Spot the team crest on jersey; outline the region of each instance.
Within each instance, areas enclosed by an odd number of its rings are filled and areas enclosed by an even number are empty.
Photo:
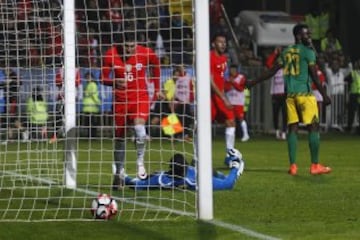
[[[132,68],[132,65],[130,64],[126,64],[125,67],[125,71],[127,72],[131,72]]]
[[[136,71],[137,69],[138,71],[142,69],[143,67],[142,63],[137,63],[135,67],[136,67]]]

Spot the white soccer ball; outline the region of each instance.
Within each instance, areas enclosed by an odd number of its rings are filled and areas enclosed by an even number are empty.
[[[91,212],[93,217],[97,219],[109,219],[117,214],[118,210],[118,205],[115,199],[113,199],[110,195],[102,193],[92,200],[91,207]]]

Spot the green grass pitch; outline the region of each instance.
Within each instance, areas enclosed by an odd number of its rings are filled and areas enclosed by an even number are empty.
[[[148,239],[258,239],[251,232],[259,233],[264,235],[257,235],[259,239],[360,239],[360,176],[359,172],[360,146],[360,137],[336,133],[321,134],[320,161],[330,166],[333,170],[332,174],[321,176],[310,176],[309,171],[310,161],[306,135],[299,135],[298,156],[299,175],[294,177],[287,174],[288,165],[287,158],[287,147],[285,141],[277,141],[271,136],[253,136],[249,142],[242,143],[238,140],[237,147],[243,154],[246,163],[244,172],[233,190],[214,192],[214,208],[215,222],[207,222],[197,221],[190,217],[179,217],[173,220],[157,221],[128,221],[124,218],[119,218],[105,222],[88,221],[84,222],[71,221],[67,222],[0,222],[0,239],[32,239],[36,240],[79,239],[129,239],[133,240]],[[79,182],[85,181],[87,175],[93,185],[88,188],[95,191],[104,189],[95,187],[97,183],[105,184],[111,182],[111,176],[104,165],[104,173],[99,180],[88,171],[89,175],[82,174],[87,170],[91,170],[94,166],[90,166],[85,163],[79,163],[84,171],[80,173]],[[225,172],[229,170],[223,165],[224,151],[224,140],[220,137],[213,140],[213,165],[215,169]],[[111,144],[102,145],[94,142],[91,148],[104,148],[103,158],[111,154]],[[156,150],[157,140],[149,143],[154,152],[150,153],[157,159],[160,155]],[[1,185],[0,190],[1,200],[5,196],[14,197]],[[4,158],[4,146],[0,154],[0,166],[4,171],[3,163],[10,160]],[[191,146],[177,143],[176,148],[190,150]],[[81,141],[79,150],[88,147],[87,142]],[[4,205],[0,204],[0,216],[3,216]],[[221,223],[228,224],[232,227],[221,227]],[[161,147],[170,148],[166,144]],[[11,146],[6,149],[10,152]],[[179,196],[185,195],[180,192]],[[152,193],[156,195],[159,191]]]

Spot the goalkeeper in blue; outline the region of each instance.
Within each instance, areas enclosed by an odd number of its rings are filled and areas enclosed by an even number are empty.
[[[168,171],[162,171],[153,173],[146,179],[133,178],[128,176],[124,176],[126,185],[137,190],[147,189],[170,188],[183,188],[193,190],[195,190],[197,185],[196,182],[197,177],[196,168],[188,164],[183,154],[176,153],[170,160]],[[226,190],[233,189],[236,182],[244,170],[244,160],[242,159],[242,155],[237,149],[229,149],[224,162],[230,169],[229,175],[224,175],[222,172],[214,171],[212,179],[213,186],[213,190]]]

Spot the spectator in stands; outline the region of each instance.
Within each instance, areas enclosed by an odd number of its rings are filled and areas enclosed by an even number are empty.
[[[156,0],[147,0],[147,3],[145,8],[146,14],[146,36],[147,46],[153,48],[151,49],[156,49],[156,44],[157,38],[159,34],[160,22],[160,16],[158,4]]]
[[[143,180],[126,176],[125,184],[137,190],[143,190],[165,188],[163,189],[178,188],[183,188],[193,190],[197,190],[197,177],[196,168],[188,164],[184,154],[175,153],[172,157],[169,164],[169,171],[164,171],[156,172],[147,179]],[[234,154],[230,154],[225,158],[225,162],[230,169],[230,171],[228,175],[218,171],[213,171],[212,182],[212,186],[213,190],[228,190],[232,189],[244,170],[244,166],[245,164],[241,153],[235,149],[231,149]]]
[[[334,29],[328,29],[327,33],[326,31],[326,37],[322,39],[321,40],[321,51],[329,53],[341,51],[342,49],[342,47],[339,41],[335,36],[333,30]]]
[[[122,6],[122,1],[109,1],[109,4],[107,13],[105,15],[105,20],[109,22],[107,23],[110,24],[110,31],[113,32],[117,32],[121,30],[122,30],[122,21],[123,17],[121,12]]]
[[[86,137],[96,138],[97,134],[97,128],[100,109],[101,102],[100,97],[98,86],[91,72],[87,72],[85,76],[86,82],[84,89],[84,91],[82,111],[84,114],[84,126],[86,127],[87,133]]]
[[[244,91],[245,98],[244,111],[244,118],[247,119],[247,113],[249,112],[251,97],[251,93],[249,88],[245,88]]]
[[[87,25],[87,29],[92,29],[95,31],[93,32],[99,33],[100,31],[100,27],[99,23],[100,17],[100,8],[99,4],[97,0],[88,0],[85,4],[86,13],[85,16],[85,21]]]
[[[210,36],[212,36],[217,32],[224,32],[228,40],[231,39],[231,35],[230,30],[228,26],[224,17],[222,16],[220,16],[216,24],[212,24],[210,28]]]
[[[286,140],[287,123],[286,108],[286,99],[285,86],[285,82],[283,74],[283,69],[279,69],[273,77],[272,76],[271,83],[270,92],[272,100],[273,127],[274,125],[276,139],[282,140]],[[268,69],[272,68],[276,60],[280,55],[283,47],[276,47],[272,53],[267,57],[265,64]],[[281,129],[279,122],[279,115],[281,112]]]
[[[192,64],[192,59],[191,55],[192,51],[192,29],[183,19],[183,15],[179,12],[174,12],[171,16],[170,32],[165,32],[165,34],[168,33],[168,35],[162,35],[164,41],[165,47],[171,55],[171,60],[170,60],[172,64]]]
[[[83,32],[82,34],[80,31],[77,35],[77,51],[78,65],[81,67],[97,67],[98,65],[98,57],[99,59],[98,53],[100,52],[98,40],[96,37],[96,34],[93,29],[88,29],[88,32]]]
[[[159,18],[160,24],[160,26],[163,26],[169,23],[170,18],[169,5],[166,1],[160,0],[157,4],[159,10],[159,14],[160,20]]]
[[[210,0],[209,3],[209,10],[210,20],[211,26],[214,25],[218,24],[220,19],[222,16],[222,11],[221,7],[222,3],[222,0]]]
[[[352,62],[349,56],[344,54],[344,53],[342,50],[338,52],[338,56],[340,68],[343,71],[345,71],[345,73],[347,76],[350,72],[352,68]]]
[[[345,110],[345,78],[349,72],[341,71],[339,61],[336,57],[330,64],[330,67],[325,68],[326,77],[328,84],[329,89],[333,104],[332,105],[332,126],[330,127],[336,128],[342,130],[343,123]]]
[[[47,137],[47,132],[48,110],[48,106],[46,101],[43,96],[43,89],[39,86],[35,88],[34,88],[32,92],[32,96],[28,99],[26,107],[27,111],[28,118],[31,139],[46,139]]]
[[[305,22],[309,27],[312,33],[312,41],[313,45],[318,52],[321,48],[320,46],[321,44],[321,39],[325,38],[326,33],[329,28],[329,16],[330,18],[329,10],[329,6],[325,4],[325,5],[320,6],[320,9],[312,9],[309,13],[305,15]]]
[[[253,51],[250,47],[250,42],[243,39],[240,39],[239,43],[240,45],[239,60],[241,65],[246,66],[262,66],[262,62],[261,59],[255,56]]]
[[[242,136],[241,141],[244,142],[248,141],[250,138],[248,131],[248,128],[244,113],[245,95],[244,91],[246,86],[246,80],[247,82],[246,76],[238,72],[238,65],[230,65],[230,76],[226,79],[224,88],[226,95],[233,107],[235,117],[239,126],[238,130],[241,130]]]
[[[191,140],[193,133],[193,121],[194,113],[192,108],[194,100],[194,84],[192,76],[186,72],[183,65],[180,65],[175,68],[179,74],[178,77],[174,78],[175,82],[175,91],[170,107],[172,113],[176,113],[180,120],[184,129],[184,140]]]
[[[123,6],[122,11],[123,17],[122,21],[123,27],[124,30],[129,29],[137,29],[137,30],[142,29],[143,28],[140,28],[138,29],[139,22],[139,21],[142,22],[136,17],[140,17],[137,15],[140,10],[141,13],[144,9],[144,5],[140,7],[135,4],[133,7],[129,2],[124,1],[126,2],[123,2]],[[138,34],[138,39],[142,38],[139,35]],[[140,16],[143,17],[143,15]],[[144,33],[139,33],[142,34]],[[134,9],[135,7],[135,11]]]
[[[317,66],[324,74],[325,72],[325,68],[327,64],[327,57],[325,53],[319,52],[318,51],[317,60]]]
[[[33,67],[38,67],[42,65],[42,63],[39,51],[39,47],[32,41],[30,41],[30,43],[28,47],[28,61],[26,65],[26,66]]]
[[[7,78],[3,86],[5,94],[6,102],[7,126],[8,124],[8,138],[10,139],[17,138],[13,131],[22,132],[24,130],[22,122],[23,122],[20,113],[20,104],[19,106],[20,98],[19,91],[21,83],[20,79],[17,73],[13,70],[9,70],[7,74]]]
[[[63,51],[63,42],[62,25],[55,25],[52,23],[48,23],[46,29],[43,30],[47,31],[48,38],[46,40],[46,48],[45,55],[46,53],[45,62],[47,65],[51,65],[56,67],[60,67],[62,63]]]
[[[357,111],[358,121],[359,125],[360,123],[360,60],[356,60],[354,64],[354,69],[352,70],[350,75],[345,79],[348,83],[350,92],[349,96],[348,109],[348,119],[346,131],[351,132],[353,125],[355,114]],[[360,134],[360,126],[358,126],[357,133]]]

